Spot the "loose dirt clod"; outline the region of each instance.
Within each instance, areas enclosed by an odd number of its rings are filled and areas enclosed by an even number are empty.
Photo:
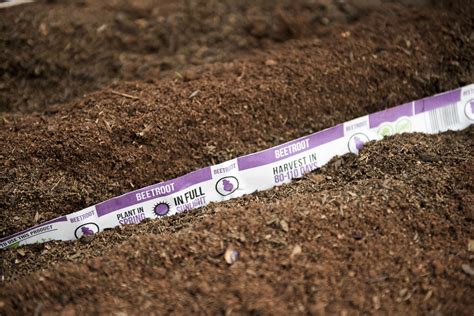
[[[474,241],[473,239],[469,239],[468,246],[468,251],[473,252],[474,252]]]
[[[237,260],[239,256],[239,254],[237,250],[232,246],[228,246],[224,254],[225,261],[230,265],[234,264]]]
[[[474,270],[471,266],[467,264],[463,264],[462,267],[463,272],[470,276],[474,276]]]
[[[298,255],[302,253],[302,249],[300,245],[295,245],[292,250],[290,257],[293,258]]]

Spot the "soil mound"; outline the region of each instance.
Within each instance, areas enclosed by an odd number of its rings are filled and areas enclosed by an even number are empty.
[[[416,314],[469,314],[473,311],[471,270],[474,265],[469,247],[474,232],[472,207],[473,187],[473,127],[465,131],[431,136],[417,134],[397,136],[365,146],[360,156],[349,155],[336,159],[326,167],[295,183],[176,216],[101,233],[90,239],[66,243],[56,242],[4,251],[3,273],[9,279],[20,279],[0,288],[0,302],[5,314],[59,311],[79,314],[120,312],[129,314],[154,313],[268,314],[375,313]],[[233,264],[225,254],[236,250],[237,260]]]
[[[69,213],[120,194],[241,155],[251,153],[372,112],[474,82],[473,2],[451,0],[420,8],[408,4],[376,1],[216,1],[188,0],[183,2],[118,0],[109,2],[45,1],[0,11],[0,236],[5,236],[52,218]],[[72,242],[54,242],[0,251],[0,314],[226,314],[439,314],[473,315],[473,293],[474,255],[473,126],[461,132],[437,135],[403,134],[365,145],[359,156],[337,157],[325,167],[291,184],[167,218],[118,228]]]
[[[279,1],[259,0],[231,1],[187,0],[181,1],[144,0],[134,1],[38,1],[32,4],[0,10],[0,111],[24,110],[42,110],[48,105],[69,100],[119,80],[154,80],[189,65],[231,60],[235,55],[253,48],[262,48],[273,42],[282,42],[292,38],[319,34],[323,36],[333,24],[358,18],[374,6],[368,5],[353,5],[349,2],[334,3],[330,1],[288,0]]]
[[[336,30],[324,40],[314,39],[297,40],[227,63],[217,63],[188,69],[183,78],[168,78],[152,83],[117,84],[72,103],[53,107],[48,112],[32,114],[4,114],[0,122],[0,156],[4,167],[0,171],[0,235],[4,236],[46,220],[75,211],[136,188],[172,178],[211,164],[266,148],[362,115],[474,82],[471,62],[474,58],[473,41],[465,35],[465,30],[473,29],[472,19],[443,9],[403,9],[395,5],[389,14],[372,13],[362,21]]]

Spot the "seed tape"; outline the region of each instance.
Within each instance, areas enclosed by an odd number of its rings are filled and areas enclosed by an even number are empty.
[[[283,144],[278,146],[201,169],[171,180],[149,186],[105,201],[71,214],[59,217],[4,238],[0,239],[0,248],[15,247],[26,244],[46,242],[52,240],[72,240],[95,234],[107,228],[112,228],[119,225],[137,224],[147,218],[157,218],[176,214],[204,206],[211,202],[223,201],[290,182],[322,166],[335,156],[350,153],[357,154],[368,141],[379,140],[386,136],[403,133],[420,132],[430,134],[434,134],[450,130],[461,130],[471,125],[474,121],[474,83],[465,87],[401,105],[355,119]]]
[[[14,6],[22,4],[30,3],[34,1],[35,0],[0,0],[0,9]]]

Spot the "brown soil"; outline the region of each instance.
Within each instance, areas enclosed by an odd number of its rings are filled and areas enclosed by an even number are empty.
[[[370,1],[365,5],[346,3],[335,4],[330,1],[290,0],[276,1],[264,0],[224,1],[194,0],[172,1],[152,0],[124,1],[69,1],[43,1],[0,11],[0,111],[23,110],[41,110],[47,105],[66,101],[112,82],[134,79],[155,80],[167,73],[174,74],[185,66],[232,59],[234,55],[252,48],[261,48],[272,42],[281,42],[292,38],[313,35],[324,35],[332,24],[358,18],[371,8]]]
[[[239,4],[226,0],[216,21],[213,6],[188,0],[188,5],[156,5],[159,10],[148,10],[147,4],[41,3],[0,11],[2,29],[16,31],[0,35],[6,45],[0,56],[0,66],[4,71],[0,99],[4,110],[16,110],[0,116],[0,237],[54,217],[66,214],[119,194],[237,156],[265,148],[377,110],[474,82],[473,3],[461,1],[421,8],[399,4],[374,5],[377,1],[365,1],[365,5],[341,7],[328,1],[298,2],[283,12],[291,1],[274,4],[264,0]],[[366,146],[360,156],[345,156],[296,183],[166,219],[112,230],[75,242],[57,242],[1,251],[0,314],[61,312],[66,313],[137,313],[279,314],[288,313],[473,314],[474,306],[471,299],[473,256],[468,247],[473,238],[473,128],[463,132],[438,135],[400,135]],[[255,35],[248,16],[263,18],[264,35]],[[19,50],[21,39],[39,40],[37,52]],[[239,252],[239,259],[230,266],[223,258],[230,246]],[[340,23],[325,25],[322,3]],[[111,83],[108,87],[64,104],[54,104]],[[78,50],[58,57],[54,51],[69,44]],[[117,55],[130,62],[112,71]],[[39,77],[30,77],[36,66],[44,64]],[[195,56],[200,47],[207,47],[204,54]],[[164,28],[165,40],[155,35]],[[83,80],[81,70],[93,79]],[[124,83],[122,79],[148,80]],[[147,45],[158,45],[148,54]],[[34,109],[46,109],[35,113],[23,113]],[[71,63],[72,55],[83,56]]]
[[[69,243],[57,242],[5,251],[3,272],[9,283],[0,292],[0,298],[6,314],[29,313],[36,311],[74,312],[78,314],[119,312],[135,314],[150,313],[263,314],[374,313],[383,314],[472,314],[474,307],[471,297],[474,283],[462,266],[474,266],[474,256],[468,250],[468,243],[474,232],[472,201],[474,180],[472,151],[474,128],[460,133],[448,133],[436,136],[416,135],[397,136],[366,146],[359,156],[348,155],[335,160],[326,167],[293,184],[172,217],[104,232],[92,238]],[[233,247],[239,254],[238,260],[230,266],[223,257],[227,247]]]
[[[229,63],[219,63],[190,68],[184,72],[184,78],[167,78],[154,83],[120,83],[66,105],[53,106],[46,112],[31,114],[4,114],[0,124],[0,156],[4,167],[0,171],[0,208],[0,235],[4,236],[42,221],[77,210],[136,188],[172,178],[211,164],[263,149],[371,112],[473,82],[474,42],[466,36],[464,30],[473,28],[472,19],[439,9],[410,10],[399,6],[392,6],[389,15],[375,12],[353,25],[334,29],[333,34],[325,39],[307,39],[289,42]]]

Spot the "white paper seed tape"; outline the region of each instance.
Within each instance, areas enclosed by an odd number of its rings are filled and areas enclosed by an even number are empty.
[[[0,1],[0,9],[5,8],[6,8],[18,5],[23,4],[34,2],[34,0],[3,0],[5,1]]]
[[[266,150],[227,161],[217,165],[201,169],[171,180],[146,187],[100,203],[69,215],[62,216],[7,237],[0,239],[0,248],[10,247],[53,240],[72,240],[97,233],[107,228],[128,224],[136,224],[147,218],[154,218],[171,215],[200,207],[212,202],[224,201],[260,190],[265,190],[288,182],[322,166],[335,156],[351,152],[357,154],[367,141],[381,139],[385,136],[408,132],[421,132],[431,134],[452,130],[461,130],[474,123],[474,84],[462,88],[408,103],[355,119],[333,127]]]

